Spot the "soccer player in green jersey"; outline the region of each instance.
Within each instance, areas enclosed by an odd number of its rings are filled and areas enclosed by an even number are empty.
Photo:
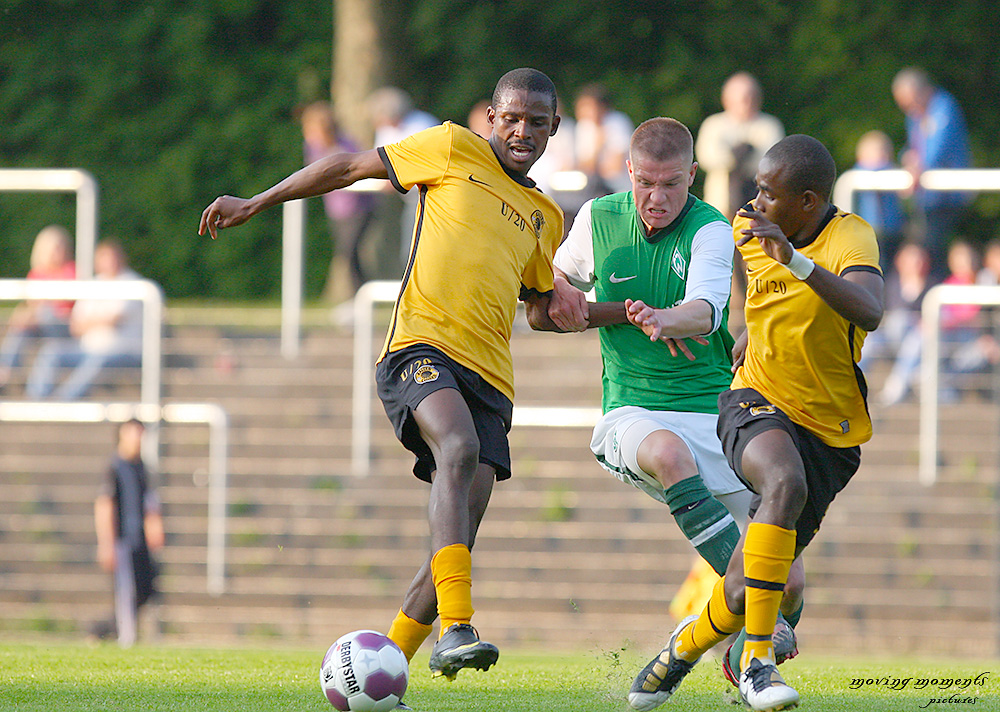
[[[777,673],[772,631],[791,565],[815,535],[830,503],[856,472],[860,463],[860,445],[872,437],[864,377],[857,365],[866,333],[875,329],[881,320],[883,283],[874,231],[865,221],[829,203],[836,172],[832,155],[818,140],[796,134],[783,139],[766,153],[757,171],[758,196],[739,212],[732,231],[748,269],[748,292],[745,307],[747,329],[738,342],[735,375],[731,388],[719,396],[719,433],[728,461],[740,478],[756,493],[751,523],[703,613],[678,624],[659,657],[660,667],[641,672],[659,679],[658,690],[668,698],[704,652],[744,625],[748,639],[734,671],[742,699],[753,710],[782,710],[797,706],[800,696]]]
[[[725,572],[746,520],[752,496],[727,463],[717,433],[718,395],[730,386],[733,340],[726,326],[734,255],[731,226],[719,211],[688,193],[697,171],[691,134],[681,122],[664,117],[644,121],[632,135],[628,167],[633,189],[585,203],[556,255],[555,291],[546,315],[528,313],[537,327],[573,331],[599,326],[603,369],[603,416],[594,429],[591,448],[600,465],[616,477],[668,505],[683,533],[720,576]],[[628,696],[636,709],[650,709],[662,695],[655,680],[650,691],[642,689],[645,679]],[[800,608],[802,576],[796,577],[784,608],[794,621]],[[784,658],[795,654],[794,634],[783,626]],[[652,327],[648,335],[628,321],[629,311],[646,319]],[[581,290],[595,289],[596,303],[587,303]],[[694,337],[689,346],[682,339]]]

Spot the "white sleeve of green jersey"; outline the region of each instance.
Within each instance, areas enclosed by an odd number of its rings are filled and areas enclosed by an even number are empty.
[[[709,303],[713,311],[713,332],[721,326],[723,310],[730,298],[733,267],[734,245],[731,228],[726,222],[714,221],[700,228],[692,239],[691,260],[683,303],[701,299]]]
[[[558,249],[554,259],[554,265],[566,275],[571,284],[585,292],[591,290],[596,283],[591,214],[591,201],[587,201],[579,210],[567,236]]]

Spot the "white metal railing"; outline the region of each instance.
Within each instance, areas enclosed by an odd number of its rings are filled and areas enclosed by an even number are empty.
[[[173,403],[160,406],[153,404],[81,402],[69,403],[31,402],[0,402],[0,422],[121,423],[134,417],[146,423],[160,422],[191,424],[206,424],[210,427],[207,547],[206,561],[207,591],[213,595],[221,595],[225,588],[225,557],[228,450],[228,415],[220,405],[209,403]],[[146,431],[152,439],[154,449],[159,437],[154,428]],[[143,442],[144,459],[149,448],[150,442],[148,438]]]
[[[853,211],[853,196],[860,191],[898,191],[907,190],[913,187],[913,177],[908,171],[900,169],[891,169],[874,171],[855,169],[851,169],[840,175],[835,184],[833,192],[833,202],[844,210]],[[924,190],[935,191],[1000,191],[1000,169],[936,169],[923,172],[920,176],[919,184]]]
[[[374,308],[376,304],[394,302],[399,293],[400,283],[392,281],[373,281],[361,286],[354,299],[354,339],[352,405],[352,473],[357,476],[367,475],[370,467],[371,453],[371,416],[372,386],[374,375],[374,356],[372,346],[372,333],[374,325]],[[592,427],[601,418],[602,410],[596,407],[575,407],[547,406],[515,407],[512,414],[512,426],[549,427]]]
[[[75,257],[77,278],[85,278],[93,277],[93,259],[98,229],[98,185],[90,173],[81,169],[51,169],[11,168],[0,170],[0,191],[13,192],[72,192],[76,194],[77,202],[75,240],[76,246]]]
[[[938,285],[928,291],[922,302],[922,355],[921,359],[919,476],[922,484],[930,486],[937,481],[939,445],[939,399],[941,344],[941,333],[940,324],[942,307],[946,305],[974,304],[1000,306],[1000,286],[968,285]]]
[[[163,307],[163,292],[156,283],[149,280],[22,280],[0,280],[0,301],[43,300],[77,300],[81,299],[112,300],[120,299],[141,301],[143,305],[142,343],[140,389],[140,399],[143,404],[158,405],[160,400],[161,366],[161,331]]]

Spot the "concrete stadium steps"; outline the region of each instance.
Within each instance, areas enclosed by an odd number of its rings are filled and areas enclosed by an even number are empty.
[[[314,320],[305,331],[300,358],[290,362],[281,358],[276,328],[241,324],[239,319],[200,316],[199,310],[171,311],[164,348],[166,401],[218,401],[231,416],[226,594],[217,598],[206,593],[208,431],[204,426],[161,426],[161,485],[169,542],[162,554],[160,619],[165,637],[183,642],[285,641],[325,647],[348,628],[386,628],[427,548],[426,487],[411,476],[412,458],[400,447],[372,393],[372,466],[368,478],[351,477],[350,446],[352,335]],[[918,410],[913,402],[873,413],[878,420],[875,438],[863,448],[862,469],[834,505],[807,554],[807,613],[799,630],[805,649],[848,650],[863,642],[867,650],[966,655],[993,650],[998,624],[991,619],[997,570],[997,408],[974,396],[945,410],[941,480],[931,488],[917,484]],[[588,428],[515,428],[511,434],[515,478],[497,486],[477,543],[475,562],[476,623],[486,638],[502,645],[608,648],[630,641],[644,652],[659,647],[674,624],[664,610],[689,569],[694,554],[663,507],[607,475],[590,456]],[[0,631],[82,629],[111,610],[107,579],[93,563],[92,501],[110,454],[113,425],[5,424],[0,438]],[[597,335],[528,334],[520,327],[513,340],[518,405],[597,406],[600,399]],[[381,347],[381,334],[372,334],[373,353]],[[870,378],[875,392],[884,367]]]

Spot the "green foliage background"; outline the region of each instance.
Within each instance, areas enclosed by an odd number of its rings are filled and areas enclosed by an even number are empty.
[[[101,235],[121,238],[138,270],[162,284],[168,297],[250,301],[277,297],[280,287],[280,211],[268,212],[214,244],[196,235],[200,210],[218,194],[252,195],[301,166],[301,138],[292,113],[301,102],[327,97],[332,35],[332,0],[145,0],[0,0],[0,167],[81,167],[96,175],[101,191]],[[819,0],[809,3],[750,0],[555,2],[544,4],[522,0],[380,0],[388,60],[387,81],[410,90],[419,105],[441,118],[464,122],[470,105],[489,95],[497,77],[514,66],[533,65],[552,75],[568,105],[579,86],[599,79],[612,89],[617,105],[637,121],[658,114],[672,115],[696,128],[705,116],[719,110],[719,86],[729,73],[744,68],[759,76],[765,91],[765,110],[782,118],[788,131],[813,134],[829,145],[842,170],[851,166],[855,139],[871,127],[886,130],[900,146],[904,125],[888,91],[893,74],[905,64],[920,64],[957,97],[967,113],[976,166],[1000,167],[1000,4],[979,0],[918,5],[907,0]],[[73,225],[73,201],[67,196],[0,193],[0,277],[23,276],[33,234],[50,221]],[[318,205],[311,206],[307,294],[318,295],[325,277],[330,248]],[[969,228],[979,240],[994,236],[1000,197],[983,196]]]

